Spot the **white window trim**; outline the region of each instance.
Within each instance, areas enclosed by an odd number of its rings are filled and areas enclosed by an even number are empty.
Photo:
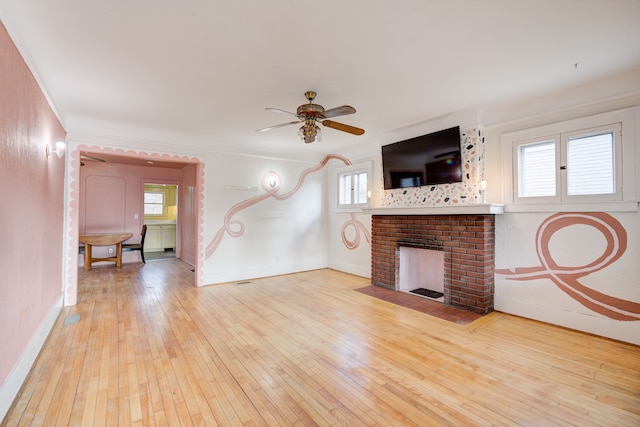
[[[638,206],[640,183],[640,131],[640,106],[626,109],[613,111],[571,120],[503,134],[501,138],[504,178],[504,190],[505,212],[560,212],[591,211],[638,211]],[[576,130],[594,128],[611,124],[617,122],[621,123],[622,130],[621,159],[621,183],[622,193],[620,201],[586,201],[582,203],[562,202],[551,200],[530,201],[526,203],[516,197],[517,181],[514,175],[514,142],[532,140],[554,134],[570,133]]]
[[[372,162],[370,161],[360,163],[337,168],[334,169],[335,183],[334,187],[336,192],[335,197],[335,212],[340,213],[361,212],[363,208],[370,208],[372,181]],[[361,172],[367,172],[367,203],[353,204],[346,206],[339,205],[339,194],[340,176],[345,173],[352,174],[360,173]]]

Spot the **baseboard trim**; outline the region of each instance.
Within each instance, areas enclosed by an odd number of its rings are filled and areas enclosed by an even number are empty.
[[[14,400],[17,396],[49,334],[62,310],[63,304],[63,296],[62,293],[43,320],[33,336],[31,338],[25,350],[17,362],[14,366],[4,382],[0,387],[0,424],[9,410]]]

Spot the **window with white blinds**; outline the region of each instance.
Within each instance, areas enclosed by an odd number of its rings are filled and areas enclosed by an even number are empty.
[[[567,160],[566,164],[567,184],[567,195],[571,196],[605,194],[615,194],[615,130],[606,128],[605,132],[567,137]]]
[[[514,142],[513,147],[514,161],[515,197],[516,203],[553,203],[590,201],[621,200],[621,195],[616,184],[620,179],[621,160],[616,153],[620,153],[621,122],[603,126]]]
[[[518,149],[519,169],[520,170],[518,191],[520,197],[551,197],[556,195],[556,176],[555,171],[556,167],[555,160],[556,144],[554,140],[546,141],[519,145]]]

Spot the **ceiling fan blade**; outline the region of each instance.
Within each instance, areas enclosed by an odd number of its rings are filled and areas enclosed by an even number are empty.
[[[288,114],[296,117],[298,116],[294,113],[284,110],[277,108],[268,107],[264,110],[272,111],[280,113]]]
[[[256,130],[256,132],[266,132],[271,130],[274,129],[286,126],[297,124],[303,122],[301,121],[294,121],[292,122],[284,123],[267,127]]]
[[[357,111],[353,107],[346,105],[341,106],[337,107],[327,110],[326,109],[322,115],[325,118],[330,118],[339,116],[344,115],[353,114]]]
[[[102,163],[106,162],[106,160],[99,158],[81,154],[80,157],[81,160],[88,160],[98,162],[102,162]]]
[[[365,133],[363,129],[355,127],[341,123],[329,120],[325,120],[321,123],[327,127],[357,135],[361,135]]]

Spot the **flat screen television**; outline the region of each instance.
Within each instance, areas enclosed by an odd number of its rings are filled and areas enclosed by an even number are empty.
[[[461,138],[459,126],[451,128],[382,146],[383,179],[385,189],[416,187],[428,185],[461,182],[462,178],[461,151]]]

